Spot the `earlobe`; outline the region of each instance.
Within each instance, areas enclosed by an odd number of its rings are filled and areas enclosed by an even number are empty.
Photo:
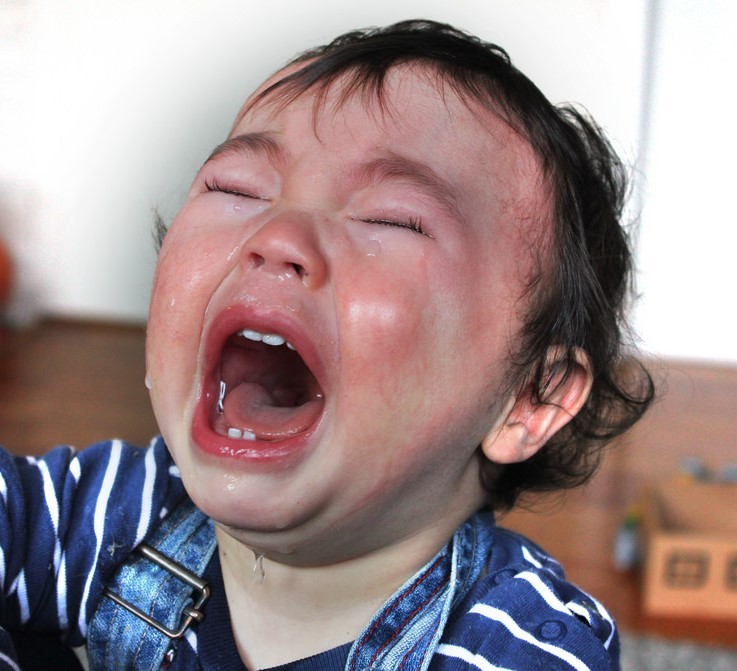
[[[535,394],[531,383],[525,386],[516,397],[511,398],[499,421],[480,444],[485,457],[494,463],[503,464],[517,463],[528,459],[538,452],[550,438],[568,423],[580,410],[588,398],[593,380],[588,357],[579,349],[576,353],[575,362],[566,377],[562,372],[556,373],[562,360],[558,352],[550,351],[546,367],[549,372],[545,389],[550,390],[541,400]]]

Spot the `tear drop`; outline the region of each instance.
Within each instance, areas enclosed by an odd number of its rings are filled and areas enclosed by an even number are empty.
[[[255,560],[253,570],[253,574],[256,581],[260,584],[264,582],[265,578],[265,572],[263,563],[264,557],[264,553],[257,553],[255,556]]]
[[[381,245],[379,241],[375,239],[372,239],[368,241],[366,248],[366,255],[369,257],[374,257],[378,256],[381,251]]]

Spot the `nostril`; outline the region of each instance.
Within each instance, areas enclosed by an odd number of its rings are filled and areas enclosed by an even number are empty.
[[[298,263],[292,262],[285,262],[282,266],[282,271],[288,271],[294,273],[295,276],[302,280],[308,276],[308,272],[304,266]],[[259,269],[268,265],[267,259],[262,255],[254,252],[250,254],[249,259],[251,269]],[[278,263],[274,269],[276,271],[278,267]]]
[[[265,264],[265,259],[262,255],[255,253],[250,253],[250,265],[253,270],[259,268]]]

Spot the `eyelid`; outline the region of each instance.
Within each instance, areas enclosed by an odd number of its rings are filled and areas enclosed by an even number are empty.
[[[207,192],[215,192],[224,193],[238,197],[266,201],[271,201],[271,197],[260,195],[244,189],[230,187],[222,185],[216,178],[204,178],[203,181]]]
[[[421,218],[415,216],[404,218],[399,218],[395,219],[383,217],[366,217],[350,216],[352,220],[370,224],[377,224],[407,229],[430,238],[434,238],[424,230]]]

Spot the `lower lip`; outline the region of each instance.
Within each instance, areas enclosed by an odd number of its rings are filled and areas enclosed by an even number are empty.
[[[213,403],[212,392],[206,393],[200,397],[192,425],[192,438],[199,450],[208,456],[256,464],[285,466],[289,462],[303,458],[309,450],[316,427],[312,427],[303,433],[281,440],[269,441],[249,441],[221,435],[212,429],[209,413]]]

